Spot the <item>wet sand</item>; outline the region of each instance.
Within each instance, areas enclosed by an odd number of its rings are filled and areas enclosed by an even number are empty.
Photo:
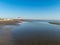
[[[0,45],[11,45],[11,30],[8,28],[2,28],[1,26],[0,33]]]

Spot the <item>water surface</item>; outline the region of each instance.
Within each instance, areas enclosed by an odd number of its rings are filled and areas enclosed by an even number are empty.
[[[47,23],[40,22],[42,23],[38,22],[26,22],[28,23],[23,23],[19,26],[12,30],[12,36],[15,43],[15,44],[20,45],[18,44],[24,45],[24,44],[26,41],[26,45],[31,45],[35,45],[35,44],[34,43],[35,42],[36,43],[36,40],[37,42],[37,44],[36,45],[49,45],[49,44],[54,45],[60,45],[60,25],[55,25]],[[32,42],[33,44],[29,43],[31,42]],[[45,44],[41,44],[42,42],[43,43]],[[40,44],[39,44],[38,43],[39,42],[40,43]],[[29,41],[30,41],[30,42],[29,42]]]
[[[56,25],[42,22],[24,22],[19,25],[12,25],[0,26],[0,40],[5,39],[2,41],[0,41],[1,43],[0,44],[2,44],[4,42],[7,44],[5,45],[9,45],[6,43],[9,43],[11,45],[11,44],[14,45],[60,45],[60,25]],[[8,34],[8,35],[7,36],[7,34]],[[4,35],[5,35],[5,36],[4,37]],[[5,38],[2,38],[3,37]],[[4,40],[5,40],[6,41],[4,41]],[[10,42],[8,42],[8,41],[9,41]]]

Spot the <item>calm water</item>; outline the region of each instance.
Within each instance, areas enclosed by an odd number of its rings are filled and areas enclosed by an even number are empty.
[[[9,39],[11,40],[12,43],[13,43],[13,45],[60,45],[60,25],[53,25],[53,24],[49,24],[49,23],[43,23],[43,22],[42,23],[38,23],[38,22],[25,22],[20,24],[20,25],[12,25],[12,26],[10,25],[10,26],[5,26],[3,28],[2,27],[0,27],[2,29],[0,30],[0,36],[3,35],[2,33],[5,33],[3,32],[5,30],[6,31],[7,30],[7,32],[10,32],[10,34],[8,33],[7,34],[9,34],[9,35],[7,35],[7,37],[9,37]],[[5,32],[6,33],[6,32]],[[6,34],[5,34],[6,35]],[[10,36],[9,35],[10,35]],[[6,37],[6,36],[5,36]],[[5,39],[6,40],[6,39]]]

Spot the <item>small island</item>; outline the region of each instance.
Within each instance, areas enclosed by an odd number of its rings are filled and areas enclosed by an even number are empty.
[[[60,25],[60,22],[49,22],[47,23],[53,24]]]

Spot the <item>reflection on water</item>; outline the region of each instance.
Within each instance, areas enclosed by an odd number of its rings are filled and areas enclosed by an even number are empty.
[[[39,23],[35,22],[37,23],[31,22],[26,22],[28,23],[23,23],[20,25],[15,25],[13,26],[9,25],[11,26],[5,25],[7,26],[1,26],[0,29],[0,44],[3,44],[10,45],[8,44],[12,45],[10,44],[15,45],[60,45],[60,25],[54,25],[47,23]]]
[[[16,28],[13,30],[12,31],[12,36],[14,41],[14,45],[21,45],[19,44],[24,45],[60,45],[60,27],[59,29],[60,26],[56,25],[54,25],[46,23],[37,23],[31,22],[33,23],[22,23],[22,25],[20,27]]]

